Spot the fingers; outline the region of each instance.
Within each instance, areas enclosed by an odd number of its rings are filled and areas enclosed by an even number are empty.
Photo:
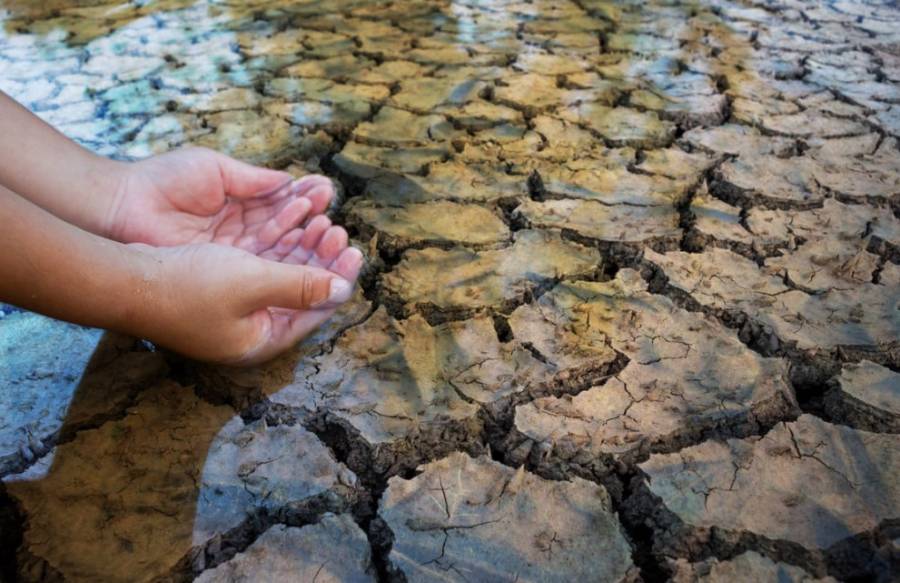
[[[261,258],[298,265],[307,265],[314,252],[315,248],[330,230],[335,229],[344,230],[340,227],[333,227],[327,217],[321,216],[313,218],[307,228],[296,228],[286,233],[269,249],[259,254]],[[323,265],[316,265],[320,267],[326,267]]]
[[[219,169],[226,195],[238,198],[252,198],[269,196],[293,180],[291,175],[285,172],[258,167],[239,161],[217,152],[212,152]]]
[[[297,198],[288,204],[274,217],[265,223],[259,231],[256,237],[260,250],[269,248],[276,244],[283,235],[305,221],[312,208],[312,202],[306,198]]]
[[[318,298],[311,301],[318,306],[307,310],[286,306],[297,298],[298,291],[294,289],[295,281],[289,281],[283,289],[279,285],[261,296],[264,303],[271,301],[275,305],[283,307],[257,308],[250,316],[251,320],[263,320],[268,323],[267,332],[256,347],[244,355],[237,364],[248,365],[264,362],[293,346],[320,326],[333,315],[338,305],[350,300],[353,290],[353,285],[359,274],[363,264],[363,255],[358,249],[344,247],[331,263],[329,274],[335,276],[331,282],[338,281],[347,285],[346,292],[335,294],[334,286],[329,282],[329,300],[323,304]],[[290,269],[307,271],[315,279],[323,280],[328,278],[323,275],[321,269],[299,266],[284,266]],[[320,296],[325,292],[318,290],[308,294],[299,291],[301,296]],[[298,230],[289,234],[289,239],[297,240],[303,235]],[[310,303],[309,299],[301,298],[292,305],[304,305]],[[299,286],[316,288],[316,282],[310,286],[301,283]]]
[[[282,260],[286,263],[296,265],[306,265],[313,255],[315,249],[326,232],[331,226],[331,221],[326,215],[318,215],[312,219],[303,231],[298,243]]]
[[[320,175],[311,175],[300,178],[296,181],[292,188],[293,192],[298,196],[302,196],[310,200],[312,205],[311,216],[324,213],[331,203],[335,196],[335,192],[333,184],[330,179]]]
[[[272,262],[267,260],[262,273],[255,277],[252,283],[254,290],[249,295],[243,307],[245,313],[254,312],[262,308],[277,307],[296,310],[323,309],[334,307],[350,300],[355,282],[346,280],[324,269],[313,267]]]
[[[300,225],[306,225],[309,233],[304,240],[307,245],[315,245],[310,239],[316,235],[321,235],[320,229],[331,225],[323,223],[321,218],[313,224],[314,219],[324,213],[334,196],[334,191],[331,181],[323,176],[314,175],[302,178],[290,186],[265,199],[251,199],[244,203],[243,225],[248,229],[246,238],[252,249],[242,244],[241,247],[256,253],[261,253],[269,249],[291,230]]]
[[[281,238],[274,246],[259,254],[261,258],[273,261],[281,261],[298,246],[304,230],[299,228],[290,231],[281,237]]]
[[[364,263],[363,255],[361,251],[353,247],[349,247],[342,250],[338,257],[332,263],[328,270],[336,274],[349,281],[355,281],[358,277]]]
[[[335,272],[335,262],[342,256],[346,262],[347,257],[353,257],[351,262],[358,271],[362,264],[362,254],[355,250],[348,256],[344,255],[348,247],[348,234],[342,227],[336,226],[325,227],[330,223],[324,218],[315,218],[311,225],[311,234],[304,229],[294,229],[285,234],[270,248],[260,254],[261,258],[296,265],[306,265],[324,268]],[[309,249],[306,245],[315,245],[315,249]]]
[[[312,256],[307,263],[308,265],[328,268],[341,252],[347,247],[348,239],[347,232],[341,227],[335,226],[331,226],[323,235],[319,241]]]
[[[288,349],[313,332],[334,314],[335,308],[327,308],[292,312],[279,310],[269,310],[272,325],[270,334],[264,343],[256,350],[249,354],[242,360],[241,364],[253,364],[265,361]],[[343,250],[332,264],[332,273],[339,275],[348,281],[355,281],[363,264],[363,255],[359,250],[351,247]]]
[[[246,209],[250,210],[259,208],[270,209],[277,203],[286,199],[290,200],[299,197],[308,198],[312,204],[312,214],[322,214],[328,207],[335,196],[335,190],[332,181],[323,175],[306,175],[288,184],[282,185],[274,191],[260,194],[253,198],[247,199],[244,203]]]

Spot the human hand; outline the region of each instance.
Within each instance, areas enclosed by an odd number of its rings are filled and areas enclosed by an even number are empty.
[[[293,245],[294,252],[283,261],[268,260],[232,247],[210,244],[196,244],[172,247],[152,247],[143,243],[126,246],[141,256],[141,264],[146,266],[145,286],[138,299],[140,305],[130,331],[193,358],[233,365],[250,365],[266,361],[292,346],[328,319],[340,305],[350,299],[363,260],[359,250],[346,246],[346,238],[323,238],[309,247],[302,238]],[[315,259],[318,266],[304,265],[298,250]]]
[[[172,246],[196,243],[218,243],[258,254],[272,250],[283,237],[311,218],[324,212],[335,195],[331,182],[323,176],[306,176],[294,182],[288,173],[256,167],[204,148],[188,148],[118,167],[116,192],[108,210],[104,235],[124,243],[144,243],[155,246]],[[291,236],[296,240],[301,234],[294,232]]]

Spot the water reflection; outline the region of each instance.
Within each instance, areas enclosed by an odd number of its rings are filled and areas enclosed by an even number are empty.
[[[25,34],[39,34],[64,38],[70,45],[82,45],[101,37],[115,34],[118,30],[135,20],[152,15],[157,12],[181,9],[193,4],[198,0],[138,0],[130,2],[103,0],[48,0],[40,2],[33,2],[29,0],[3,0],[0,4],[5,29],[8,33]]]
[[[0,412],[0,475],[24,469],[24,465],[45,454],[51,445],[52,438],[61,428],[68,406],[79,380],[100,340],[101,332],[50,320],[37,315],[19,311],[13,312],[0,304],[0,353]]]
[[[8,33],[0,62],[0,89],[22,102],[67,135],[99,153],[115,157],[144,157],[190,143],[206,145],[256,163],[284,166],[293,159],[327,151],[327,135],[314,135],[316,128],[338,123],[350,123],[368,114],[368,107],[354,109],[340,104],[356,100],[339,97],[339,88],[320,87],[312,99],[298,93],[291,108],[278,103],[262,111],[268,99],[252,90],[271,75],[270,67],[280,67],[301,60],[292,50],[286,62],[271,61],[274,50],[256,59],[245,59],[258,39],[274,36],[272,29],[257,32],[251,10],[222,7],[213,2],[174,1],[166,2],[98,4],[89,10],[69,5],[55,8],[64,16],[42,19],[48,12],[30,8],[31,3],[11,3],[7,8],[11,16],[4,20]],[[100,31],[90,28],[102,21],[111,24]]]
[[[7,491],[16,498],[29,518],[20,555],[20,569],[26,572],[57,571],[68,580],[97,580],[116,581],[145,580],[170,572],[190,547],[200,473],[210,441],[234,413],[229,407],[213,407],[196,399],[191,390],[168,380],[144,391],[122,418],[109,421],[97,429],[79,432],[72,441],[58,446],[46,475],[7,480]],[[77,393],[71,408],[76,411],[81,407]]]
[[[265,421],[245,423],[229,405],[214,405],[198,397],[192,387],[164,378],[167,368],[163,354],[149,352],[127,339],[106,334],[101,341],[73,394],[55,449],[22,472],[4,477],[7,492],[29,518],[17,561],[25,579],[40,580],[54,572],[70,580],[136,581],[202,570],[209,558],[221,557],[222,550],[213,545],[210,557],[203,553],[216,540],[238,541],[254,528],[260,530],[275,520],[290,522],[294,513],[308,517],[327,510],[346,512],[355,496],[356,477],[337,462],[317,438],[298,426],[267,427]],[[291,366],[301,357],[296,350],[268,367]],[[263,396],[249,391],[244,396],[248,407]],[[72,355],[90,355],[90,347],[84,347]]]

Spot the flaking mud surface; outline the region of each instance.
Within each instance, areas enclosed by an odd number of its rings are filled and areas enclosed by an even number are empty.
[[[76,327],[3,305],[0,319],[0,580],[36,581],[251,581],[264,574],[308,581],[893,581],[900,571],[900,10],[892,2],[771,0],[710,2],[499,1],[229,1],[0,0],[0,87],[67,135],[100,154],[128,160],[193,144],[212,147],[253,163],[332,177],[340,194],[330,213],[366,254],[367,266],[355,299],[307,341],[264,367],[236,370],[190,362],[136,340]]]

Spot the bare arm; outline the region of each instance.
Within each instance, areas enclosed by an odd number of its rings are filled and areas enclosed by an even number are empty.
[[[122,173],[128,165],[95,155],[64,136],[0,90],[0,184],[15,192],[60,218],[89,231],[105,236],[113,199]]]
[[[5,188],[0,187],[0,243],[4,251],[0,256],[0,297],[4,301],[54,317],[85,325],[133,332],[141,327],[136,298],[145,289],[144,276],[152,277],[154,266],[149,257],[121,244],[92,235],[57,218]]]
[[[198,148],[189,148],[136,162],[118,162],[95,155],[64,136],[0,91],[0,184],[67,222],[98,235],[126,243],[139,242],[163,247],[189,243],[214,242],[235,246],[258,254],[269,249],[284,235],[310,218],[325,211],[334,194],[330,181],[323,177],[309,176],[293,183],[289,173],[249,165],[214,151]]]

